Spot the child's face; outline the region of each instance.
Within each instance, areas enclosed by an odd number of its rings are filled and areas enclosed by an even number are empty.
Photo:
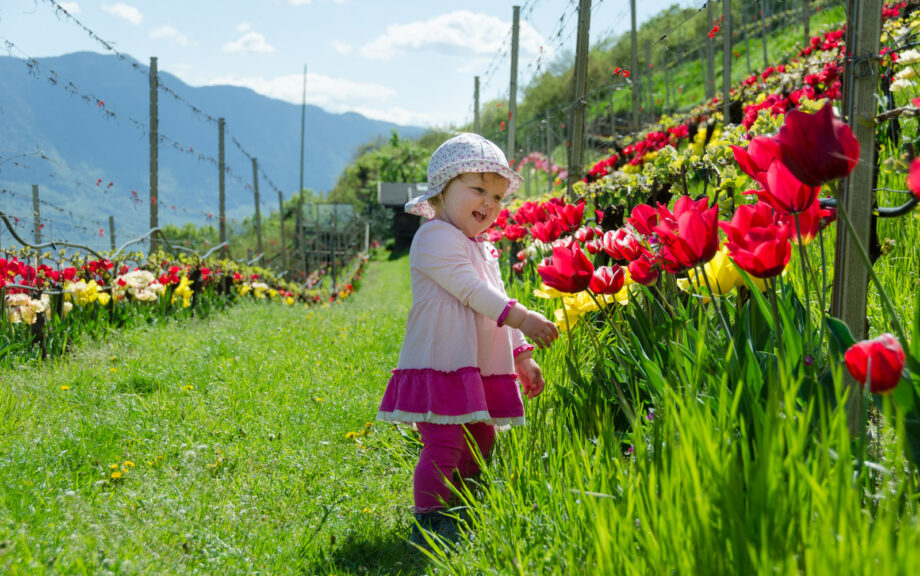
[[[486,231],[497,218],[501,210],[501,203],[509,184],[507,179],[495,173],[465,173],[454,179],[442,193],[442,202],[437,205],[436,213],[461,230],[467,237],[474,237]]]

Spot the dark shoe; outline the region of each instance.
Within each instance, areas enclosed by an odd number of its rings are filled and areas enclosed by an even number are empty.
[[[440,510],[427,513],[418,513],[414,514],[416,522],[414,523],[412,532],[409,538],[409,542],[419,547],[430,550],[430,546],[425,537],[424,532],[438,544],[454,544],[460,539],[460,531],[456,519]]]

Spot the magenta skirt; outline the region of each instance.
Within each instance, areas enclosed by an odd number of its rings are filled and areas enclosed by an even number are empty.
[[[377,415],[378,420],[407,423],[424,422],[439,424],[458,424],[482,422],[499,426],[524,425],[524,409],[516,374],[483,375],[478,367],[466,367],[448,372],[431,369],[399,369],[393,370]]]

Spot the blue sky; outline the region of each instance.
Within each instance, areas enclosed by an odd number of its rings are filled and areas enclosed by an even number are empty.
[[[331,112],[354,111],[373,118],[405,124],[446,127],[471,120],[474,76],[481,75],[482,101],[507,97],[511,59],[501,54],[509,48],[512,6],[522,6],[519,86],[525,86],[537,70],[565,54],[574,54],[577,0],[467,0],[462,2],[427,0],[77,0],[57,2],[101,37],[143,63],[157,55],[159,68],[194,86],[225,84],[246,86],[268,96],[296,103],[301,102],[303,65],[308,66],[307,101]],[[0,6],[0,48],[7,39],[17,46],[8,55],[39,58],[84,50],[107,52],[75,23],[58,14],[50,0],[4,0]],[[593,0],[591,41],[610,34],[621,34],[629,30],[630,16],[628,0]],[[639,0],[636,11],[640,22],[673,4],[700,7],[705,0]]]

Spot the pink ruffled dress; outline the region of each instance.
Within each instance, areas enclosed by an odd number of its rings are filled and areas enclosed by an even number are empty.
[[[442,220],[433,219],[424,223],[415,235],[410,250],[410,264],[413,301],[397,368],[393,370],[377,415],[378,420],[407,423],[426,422],[441,424],[459,424],[482,422],[502,427],[524,424],[524,409],[514,367],[514,355],[533,348],[520,331],[500,324],[514,302],[506,295],[500,273],[497,250],[488,242],[467,237],[456,227]]]

